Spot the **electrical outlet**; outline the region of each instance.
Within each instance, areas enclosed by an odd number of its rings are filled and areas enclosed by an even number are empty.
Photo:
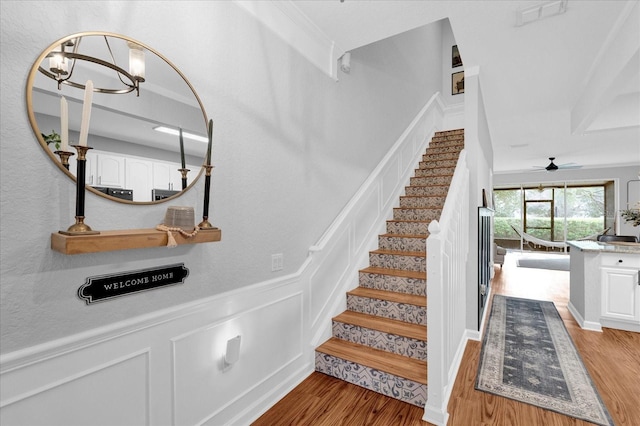
[[[272,254],[272,272],[279,271],[283,269],[283,254],[279,253],[281,254]]]

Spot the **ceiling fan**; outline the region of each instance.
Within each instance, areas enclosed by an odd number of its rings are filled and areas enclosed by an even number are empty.
[[[583,167],[574,163],[568,163],[557,165],[554,163],[555,157],[549,157],[550,163],[546,166],[534,166],[535,169],[541,170],[545,170],[549,172],[553,172],[558,170],[561,169],[577,169]]]

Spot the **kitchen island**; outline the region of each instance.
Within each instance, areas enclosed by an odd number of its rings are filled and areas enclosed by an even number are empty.
[[[581,327],[585,329],[600,331],[604,327],[640,332],[640,243],[581,241],[568,241],[570,248],[570,297],[568,309]]]

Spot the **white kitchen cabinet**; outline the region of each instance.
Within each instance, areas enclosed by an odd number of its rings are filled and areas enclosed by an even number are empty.
[[[605,327],[625,329],[631,331],[640,331],[640,255],[623,253],[614,254],[610,253],[603,253],[600,257],[601,307],[600,323]]]
[[[153,189],[173,190],[177,190],[181,189],[179,182],[181,181],[175,177],[181,175],[177,170],[181,165],[172,163],[156,161],[153,165]]]
[[[95,186],[125,188],[125,159],[123,156],[103,153],[98,153],[96,156],[97,168],[96,166],[97,178],[94,184]]]
[[[628,321],[628,322],[640,324],[640,296],[639,273],[638,269],[619,267],[601,267],[601,321],[605,319]]]
[[[570,299],[567,307],[580,326],[585,329],[601,331],[603,327],[640,332],[640,245],[617,246],[612,244],[603,244],[591,241],[570,241]]]
[[[150,161],[138,158],[125,158],[125,188],[133,190],[133,201],[147,202],[151,200],[151,195],[153,187],[153,167],[154,163]]]
[[[182,191],[182,175],[180,171],[181,165],[177,163],[174,163],[159,161],[154,162],[153,179],[153,189],[173,190]],[[187,183],[192,182],[200,171],[199,167],[187,165],[186,168],[190,170],[187,175]]]

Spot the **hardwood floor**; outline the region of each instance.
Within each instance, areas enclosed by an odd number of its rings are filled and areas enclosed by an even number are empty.
[[[544,270],[516,267],[515,254],[509,253],[502,271],[498,266],[492,285],[492,293],[542,300],[553,300],[616,426],[640,426],[640,334],[604,328],[603,333],[581,330],[567,309],[569,294],[569,272]],[[429,425],[422,420],[423,409],[378,394],[319,373],[314,373],[252,424],[257,425],[377,425],[381,426],[402,425]],[[592,424],[529,405],[475,390],[474,386],[482,343],[470,340],[466,348],[448,406],[450,426],[503,425],[587,426]]]

